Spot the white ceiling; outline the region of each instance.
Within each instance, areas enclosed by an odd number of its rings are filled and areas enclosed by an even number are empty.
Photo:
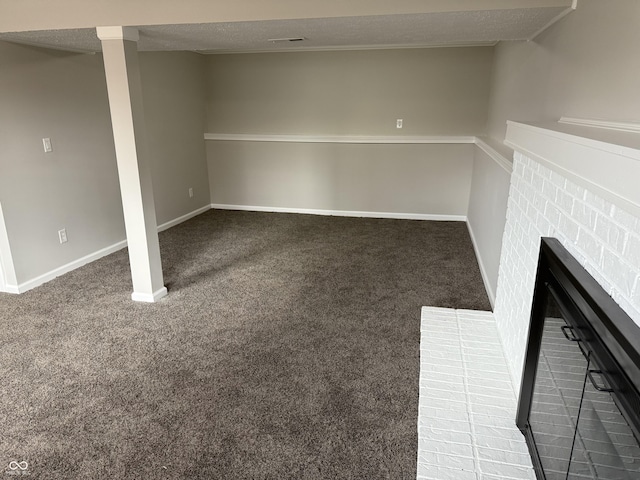
[[[207,53],[358,48],[387,48],[493,44],[503,40],[528,40],[568,11],[566,7],[549,7],[440,12],[431,13],[281,20],[146,26],[138,27],[140,32],[139,51],[160,51],[183,50]],[[0,33],[0,40],[72,51],[96,52],[101,50],[101,45],[93,28]],[[274,43],[267,40],[288,37],[305,37],[304,42]]]

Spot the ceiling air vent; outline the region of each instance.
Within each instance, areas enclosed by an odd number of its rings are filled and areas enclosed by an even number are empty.
[[[266,41],[273,43],[280,43],[297,42],[301,42],[307,39],[304,37],[288,37],[286,38],[281,38],[269,39]]]

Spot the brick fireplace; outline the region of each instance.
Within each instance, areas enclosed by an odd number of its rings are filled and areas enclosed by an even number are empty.
[[[461,479],[534,479],[535,475],[523,436],[516,428],[516,395],[520,390],[530,324],[532,303],[542,237],[553,237],[605,291],[604,298],[627,313],[630,325],[640,326],[640,141],[640,134],[564,124],[544,126],[509,122],[506,143],[515,151],[494,314],[423,307],[422,321],[420,395],[418,418],[418,478]],[[636,454],[626,455],[636,445],[623,446],[622,459],[635,461]],[[564,435],[556,431],[550,442],[555,459],[557,441]],[[554,335],[563,330],[555,327]],[[563,357],[568,352],[562,347]]]
[[[634,321],[640,325],[640,133],[626,132],[559,124],[541,126],[510,122],[505,143],[515,150],[505,230],[503,240],[495,309],[495,315],[514,384],[518,388],[521,379],[541,237],[555,237],[599,283]]]

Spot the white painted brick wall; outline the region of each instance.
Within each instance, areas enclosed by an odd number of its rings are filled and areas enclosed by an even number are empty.
[[[519,388],[526,344],[540,241],[541,236],[557,237],[564,246],[604,288],[635,322],[640,325],[640,219],[592,193],[539,163],[517,152],[514,156],[514,163],[500,265],[495,310],[495,317],[505,349],[514,385]]]

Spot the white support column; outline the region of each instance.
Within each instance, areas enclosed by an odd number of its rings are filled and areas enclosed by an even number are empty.
[[[135,28],[115,26],[117,27],[97,27],[97,34],[102,44],[106,79],[117,161],[133,285],[132,299],[136,301],[154,302],[168,294],[165,285],[164,287],[151,175],[149,164],[137,47],[138,32]]]

